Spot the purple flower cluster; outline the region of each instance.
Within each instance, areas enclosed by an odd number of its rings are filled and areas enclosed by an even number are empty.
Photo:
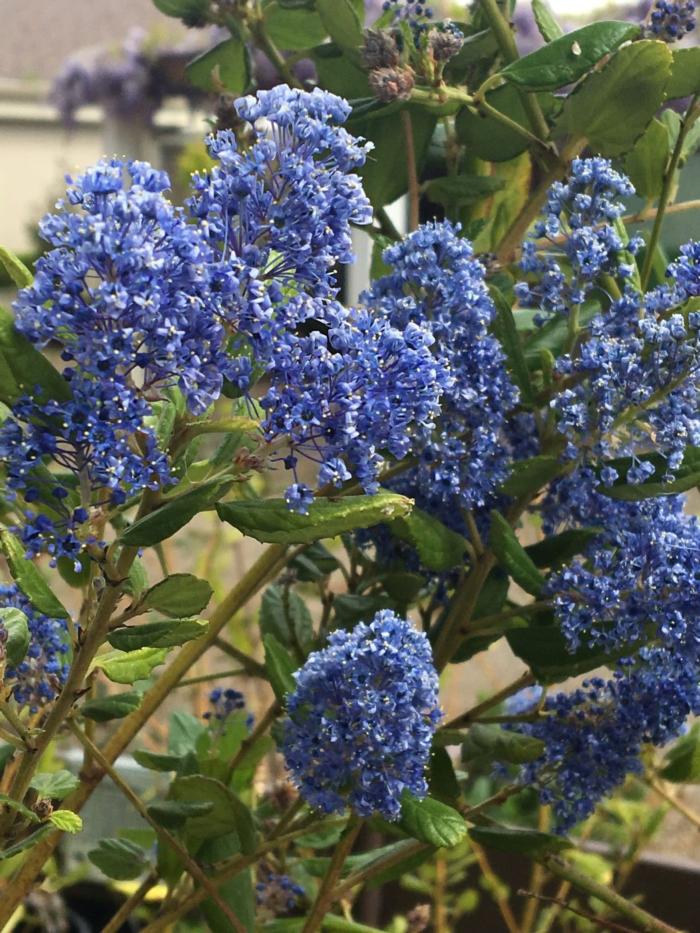
[[[326,812],[342,811],[347,805],[364,817],[378,812],[391,821],[399,818],[404,790],[420,798],[427,794],[425,773],[433,735],[441,716],[438,704],[438,678],[426,636],[388,610],[378,612],[370,624],[360,623],[351,632],[337,631],[330,635],[328,648],[312,653],[296,676],[296,688],[288,698],[288,717],[285,723],[283,750],[289,770],[303,797],[310,805]]]

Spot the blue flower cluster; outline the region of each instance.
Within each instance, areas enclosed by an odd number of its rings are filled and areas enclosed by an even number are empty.
[[[266,373],[270,386],[260,402],[267,415],[262,426],[268,440],[288,436],[292,451],[283,459],[295,480],[286,493],[291,508],[304,512],[313,498],[312,489],[299,481],[296,472],[299,455],[318,463],[318,482],[339,486],[353,474],[369,493],[377,490],[376,474],[387,453],[403,458],[413,446],[413,435],[429,432],[445,377],[430,351],[431,333],[420,325],[398,330],[382,315],[365,310],[347,311],[337,301],[336,266],[352,260],[350,223],[363,224],[371,219],[371,209],[354,170],[362,166],[369,148],[340,127],[351,109],[343,100],[320,90],[308,93],[280,87],[236,102],[238,116],[248,124],[250,144],[243,150],[232,133],[219,133],[209,141],[210,154],[218,163],[209,174],[194,177],[195,196],[188,203],[193,217],[200,221],[222,264],[221,297],[238,371],[231,379],[241,391],[248,391],[258,368]]]
[[[256,903],[274,918],[294,910],[298,905],[299,899],[305,897],[305,889],[287,875],[267,871],[256,884]]]
[[[696,557],[700,549],[700,522],[684,513],[682,497],[667,497],[630,502],[615,500],[596,492],[597,475],[588,467],[556,482],[543,503],[544,528],[548,534],[566,527],[594,527],[598,532],[583,549],[583,555],[550,576],[547,586],[556,621],[571,651],[596,645],[617,660],[610,680],[594,679],[572,694],[560,693],[547,699],[540,719],[517,728],[545,741],[544,756],[523,769],[523,780],[540,785],[543,801],[553,804],[560,829],[566,829],[591,813],[598,801],[638,768],[643,744],[661,745],[679,733],[688,715],[700,711],[700,571]]]
[[[37,611],[16,585],[0,585],[0,606],[17,608],[26,616],[30,635],[29,647],[24,659],[15,667],[4,667],[3,683],[17,703],[28,708],[32,714],[54,699],[64,682],[68,672],[67,654],[68,634],[65,620],[50,618]],[[6,633],[0,624],[0,651],[3,651]]]
[[[666,455],[670,479],[687,445],[700,443],[697,397],[700,368],[700,313],[681,314],[680,305],[698,292],[700,252],[692,241],[683,248],[679,259],[668,268],[670,282],[643,295],[635,285],[633,256],[640,242],[625,243],[615,224],[624,207],[619,199],[632,193],[631,184],[602,158],[574,161],[571,180],[552,187],[544,218],[538,225],[534,236],[551,240],[543,252],[540,240],[527,242],[522,265],[532,278],[516,287],[522,304],[540,307],[551,313],[572,314],[587,300],[598,303],[601,310],[586,322],[580,333],[572,332],[567,350],[557,361],[557,376],[568,385],[552,401],[560,432],[567,439],[566,457],[577,458],[636,455],[652,446]],[[612,276],[627,282],[622,294],[605,295]],[[626,478],[630,482],[642,482],[646,473],[635,464]],[[607,470],[604,480],[614,482],[614,471]]]
[[[641,771],[640,757],[645,744],[661,745],[679,734],[688,715],[700,713],[700,692],[697,661],[684,661],[664,649],[650,648],[642,651],[639,659],[620,666],[611,679],[593,678],[571,693],[559,693],[545,701],[542,717],[534,722],[517,726],[520,731],[541,739],[545,745],[544,756],[522,768],[521,780],[540,788],[540,801],[552,805],[559,832],[565,831],[590,815],[598,802],[622,783],[628,774]]]
[[[427,792],[425,773],[433,735],[441,716],[438,704],[438,679],[427,638],[389,610],[379,611],[370,624],[360,623],[351,632],[337,631],[330,635],[328,648],[312,653],[296,676],[296,688],[288,699],[288,718],[285,722],[283,748],[288,768],[302,795],[310,805],[326,812],[342,811],[348,805],[362,817],[378,813],[391,821],[399,818],[403,791],[423,798]]]
[[[630,276],[633,271],[631,256],[644,242],[638,237],[626,243],[615,223],[625,210],[621,199],[635,194],[630,180],[614,170],[608,160],[598,157],[573,160],[567,180],[551,186],[542,219],[534,225],[532,238],[524,243],[521,267],[530,278],[516,286],[516,294],[523,307],[539,308],[547,312],[568,315],[573,307],[582,305],[597,286],[602,275]]]
[[[234,712],[245,708],[245,698],[243,694],[232,688],[214,688],[209,695],[209,702],[212,708],[203,714],[203,718],[208,720],[213,719],[218,721],[222,721],[226,719]]]
[[[383,12],[392,12],[395,19],[402,19],[408,21],[412,27],[421,31],[425,28],[425,20],[433,19],[434,11],[424,0],[384,0],[382,6]]]
[[[667,42],[675,42],[694,30],[696,25],[695,13],[696,9],[696,0],[681,0],[681,2],[669,2],[669,0],[656,0],[649,16],[649,33],[655,37]]]
[[[364,298],[367,305],[385,314],[392,326],[402,331],[414,326],[429,326],[435,338],[435,357],[450,377],[443,391],[437,431],[419,448],[419,466],[407,475],[423,506],[451,525],[461,510],[483,507],[509,473],[509,450],[503,436],[508,414],[515,406],[519,396],[507,372],[500,343],[487,332],[496,314],[485,281],[485,269],[474,257],[472,243],[459,235],[460,228],[447,222],[427,223],[385,252],[383,258],[393,271],[374,283]]]

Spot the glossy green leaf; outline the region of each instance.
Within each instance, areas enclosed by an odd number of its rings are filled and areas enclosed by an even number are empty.
[[[480,845],[500,851],[526,855],[537,858],[548,854],[555,853],[571,848],[571,844],[567,839],[537,831],[497,826],[481,826],[469,828],[469,837]]]
[[[531,90],[548,89],[554,90],[577,81],[605,56],[612,52],[625,42],[639,36],[640,30],[639,25],[618,21],[600,21],[556,38],[545,46],[507,65],[500,73],[508,81]]]
[[[19,288],[23,288],[32,284],[33,280],[33,275],[23,262],[12,252],[4,247],[0,246],[0,263],[5,269],[7,273],[14,283]]]
[[[527,592],[533,595],[539,595],[544,584],[544,579],[520,543],[515,533],[504,517],[498,512],[494,510],[491,514],[491,525],[490,540],[491,548],[501,564],[518,584]]]
[[[464,537],[450,529],[432,515],[420,509],[414,508],[409,515],[391,522],[389,527],[393,534],[415,547],[424,566],[437,572],[448,570],[464,563],[467,543]]]
[[[311,615],[303,599],[292,588],[275,585],[271,585],[263,595],[260,610],[260,627],[262,635],[272,634],[280,643],[288,648],[296,648],[304,652],[309,648],[314,637],[312,619]]]
[[[591,74],[575,93],[568,97],[563,118],[569,133],[578,138],[586,138],[594,150],[607,157],[618,156],[630,150],[645,130],[664,100],[671,67],[671,52],[664,42],[643,39],[617,51],[602,70]]]
[[[38,385],[44,397],[60,401],[67,401],[71,396],[69,384],[44,356],[34,347],[30,341],[15,329],[13,315],[0,306],[0,401],[10,406],[21,396],[26,394],[33,395]]]
[[[494,286],[490,286],[490,293],[496,307],[496,317],[493,325],[493,329],[506,355],[509,369],[520,392],[522,401],[526,404],[532,404],[535,396],[525,355],[521,337],[517,329],[511,305],[499,289]]]
[[[323,538],[330,538],[353,530],[391,521],[409,513],[414,503],[406,497],[381,490],[376,496],[350,496],[336,499],[318,498],[309,506],[308,514],[304,515],[291,511],[284,499],[266,499],[228,502],[218,504],[216,508],[220,518],[237,528],[244,534],[266,543],[293,544],[310,543]]]
[[[700,725],[695,724],[688,733],[677,741],[666,754],[663,764],[658,775],[663,779],[675,783],[681,783],[696,784],[700,783]]]
[[[96,848],[87,852],[88,859],[108,877],[114,880],[124,881],[133,880],[139,877],[149,865],[142,847],[125,839],[107,838],[101,840]]]
[[[88,700],[81,708],[82,716],[97,722],[105,722],[126,717],[140,707],[142,696],[139,692],[127,692],[125,693]]]
[[[209,92],[219,90],[223,87],[232,94],[239,95],[246,90],[250,80],[249,71],[248,52],[243,42],[238,37],[232,36],[196,58],[187,66],[187,74],[191,82],[197,87]]]
[[[644,455],[637,459],[653,465],[656,469],[647,482],[636,484],[627,483],[623,480],[632,464],[631,458],[610,461],[609,465],[615,468],[621,478],[614,484],[610,486],[602,484],[597,487],[599,492],[612,498],[627,501],[639,501],[644,499],[677,494],[693,489],[700,484],[700,448],[689,446],[685,449],[683,460],[680,465],[674,472],[675,479],[671,482],[664,482],[663,478],[668,469],[665,458],[658,454]]]
[[[25,551],[20,541],[9,531],[5,528],[0,528],[0,545],[7,561],[11,575],[21,590],[29,599],[36,609],[50,617],[65,619],[69,618],[69,613],[58,600],[35,564],[24,557]]]
[[[515,462],[510,476],[500,487],[504,494],[517,497],[531,494],[544,487],[553,479],[560,475],[564,469],[564,465],[558,457],[539,455],[524,460]]]
[[[49,820],[57,830],[71,834],[75,834],[81,832],[83,828],[83,823],[82,819],[78,814],[68,810],[59,809],[54,811],[49,815]]]
[[[263,637],[265,664],[272,688],[278,700],[283,702],[287,694],[294,691],[296,684],[293,675],[297,666],[287,651],[274,635],[268,634]]]
[[[429,797],[419,800],[405,790],[402,796],[401,816],[400,825],[405,832],[419,840],[438,847],[454,847],[467,836],[467,824],[459,812],[453,808],[433,798]]]
[[[431,795],[445,802],[457,800],[460,793],[460,788],[451,759],[445,748],[437,745],[432,748],[429,765],[429,786]]]
[[[363,42],[362,23],[364,15],[364,5],[353,0],[316,0],[315,7],[329,35],[339,46],[354,49],[359,48]]]
[[[677,49],[673,51],[673,58],[670,77],[666,92],[667,99],[678,99],[692,96],[700,91],[700,47],[695,47]]]
[[[280,49],[292,51],[298,51],[310,49],[323,41],[327,35],[328,31],[317,11],[310,7],[302,6],[297,8],[285,9],[277,0],[273,0],[264,6],[264,16],[266,32],[274,44]]]
[[[208,582],[188,573],[179,573],[168,576],[146,592],[140,601],[141,606],[145,609],[150,609],[179,618],[195,615],[204,610],[210,601],[213,592],[212,588]]]
[[[177,620],[158,621],[136,625],[126,625],[112,631],[108,637],[109,645],[124,652],[132,652],[142,648],[159,648],[163,649],[180,646],[204,635],[207,629],[207,625],[196,620],[175,619]]]
[[[62,579],[72,587],[77,588],[82,588],[89,582],[90,578],[91,560],[87,554],[83,553],[78,556],[78,561],[80,565],[80,570],[76,571],[75,567],[74,560],[63,555],[57,559],[57,569]]]
[[[120,539],[124,545],[140,547],[151,546],[172,536],[183,527],[196,515],[200,512],[213,509],[217,501],[227,492],[231,485],[231,480],[216,479],[206,482],[180,495],[168,500],[154,512],[136,521],[123,532]]]
[[[146,679],[154,668],[163,663],[168,652],[167,649],[144,647],[137,650],[126,652],[116,650],[108,652],[97,657],[94,663],[95,667],[101,668],[109,679],[116,683],[125,684],[132,684],[138,680]]]
[[[1,607],[0,612],[0,630],[3,630],[6,636],[4,647],[7,662],[13,667],[17,666],[25,657],[29,646],[30,636],[27,617],[22,611],[13,607]]]
[[[532,0],[532,11],[539,31],[546,43],[550,43],[564,35],[564,31],[556,19],[551,9],[546,0]]]
[[[639,196],[649,200],[656,200],[661,193],[666,168],[670,153],[670,139],[667,127],[657,119],[653,119],[645,131],[625,158],[625,169]]]
[[[545,747],[542,741],[534,737],[506,730],[497,725],[475,723],[471,726],[464,739],[461,751],[462,761],[467,764],[484,764],[496,761],[517,764],[529,763],[541,756]]]
[[[32,778],[30,787],[41,797],[61,800],[78,787],[80,782],[77,776],[66,770],[62,769],[54,772],[48,772],[36,773]]]

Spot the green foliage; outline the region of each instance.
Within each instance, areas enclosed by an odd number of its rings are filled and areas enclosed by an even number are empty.
[[[421,841],[437,847],[453,847],[466,838],[467,826],[464,819],[457,810],[431,797],[418,800],[406,791],[402,798],[402,805],[400,826],[408,834]]]
[[[4,647],[8,663],[13,667],[18,665],[24,658],[29,647],[30,637],[28,623],[26,615],[18,609],[4,606],[0,611],[0,626],[6,634],[6,639]]]
[[[501,514],[494,510],[491,517],[490,543],[494,553],[503,567],[507,570],[515,582],[519,584],[525,591],[538,596],[544,584],[544,579],[519,541],[511,526]]]
[[[469,829],[469,837],[475,842],[486,847],[509,853],[527,855],[536,858],[563,851],[571,847],[571,843],[564,838],[536,831],[496,826],[478,826]]]
[[[239,95],[246,90],[250,80],[248,54],[246,47],[239,37],[234,36],[221,42],[196,58],[187,67],[187,72],[190,82],[205,91],[216,91],[225,90],[233,94]]]
[[[139,877],[148,866],[146,857],[141,847],[125,839],[107,838],[101,840],[96,848],[88,851],[88,859],[109,878],[120,881],[128,881]]]
[[[679,739],[666,754],[664,763],[659,772],[661,778],[676,783],[686,783],[695,784],[700,783],[700,726],[695,724],[687,734]]]
[[[68,618],[68,612],[56,597],[39,570],[34,563],[26,559],[24,555],[24,549],[19,540],[8,529],[0,527],[0,546],[7,562],[11,575],[19,587],[37,609],[48,616],[55,618]]]
[[[96,722],[106,722],[116,719],[121,719],[138,709],[141,703],[142,695],[134,691],[88,700],[81,708],[82,715]]]
[[[150,589],[141,597],[140,606],[144,609],[152,609],[164,614],[181,618],[199,613],[204,610],[209,602],[213,591],[211,585],[206,581],[199,579],[191,574],[180,573],[170,575]]]
[[[389,528],[396,537],[411,544],[417,551],[422,564],[429,569],[436,571],[445,571],[462,564],[468,545],[464,537],[448,528],[436,518],[418,508],[414,508],[406,517],[398,518],[389,524]]]
[[[461,757],[464,764],[475,766],[479,766],[497,761],[513,764],[523,764],[534,760],[540,756],[544,749],[544,743],[533,737],[512,731],[508,731],[496,725],[477,723],[471,726],[461,746]]]
[[[191,521],[200,512],[213,509],[215,505],[231,487],[231,481],[227,479],[215,479],[203,483],[179,495],[167,500],[156,510],[131,524],[120,536],[121,542],[128,546],[144,547],[154,545],[172,536]]]
[[[101,668],[107,677],[115,683],[124,684],[133,684],[138,680],[147,679],[153,669],[163,663],[167,654],[167,648],[143,647],[127,652],[119,650],[109,651],[95,658],[95,667]]]
[[[290,511],[284,499],[267,499],[219,503],[215,508],[221,519],[237,528],[244,534],[266,543],[289,544],[311,543],[320,539],[333,537],[353,530],[387,522],[408,514],[412,508],[412,500],[397,494],[382,491],[374,496],[352,496],[335,499],[318,498],[309,506],[308,514],[304,515]]]

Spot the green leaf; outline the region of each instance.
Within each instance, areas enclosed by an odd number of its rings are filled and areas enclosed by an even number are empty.
[[[546,485],[563,471],[564,466],[558,457],[539,455],[524,460],[515,462],[510,477],[500,486],[501,492],[510,496],[517,497],[531,494]]]
[[[58,557],[57,562],[57,569],[62,579],[72,587],[77,588],[82,588],[89,582],[91,561],[89,557],[86,553],[81,553],[77,558],[81,569],[76,572],[73,558],[69,558],[65,556]]]
[[[533,625],[526,628],[512,629],[506,633],[506,638],[513,653],[528,665],[539,682],[544,683],[558,683],[570,677],[574,677],[608,664],[613,660],[630,654],[630,645],[623,644],[614,652],[607,651],[599,646],[588,647],[584,646],[573,652],[569,650],[565,639],[558,627],[551,625]]]
[[[700,784],[700,725],[695,724],[687,734],[679,739],[667,753],[659,775],[662,779],[676,783]]]
[[[587,139],[592,149],[607,157],[618,156],[631,149],[651,121],[664,99],[671,67],[671,53],[666,44],[659,41],[641,40],[619,50],[602,70],[591,74],[575,93],[567,99],[563,117],[567,129],[574,137]]]
[[[188,573],[178,573],[170,575],[150,589],[144,594],[140,601],[141,606],[146,609],[150,609],[179,618],[195,615],[204,610],[210,601],[213,592],[212,588],[208,582]]]
[[[83,716],[97,722],[105,722],[126,717],[140,707],[142,696],[139,692],[126,692],[121,694],[93,699],[86,702],[80,710]]]
[[[82,831],[83,827],[83,823],[82,819],[78,814],[68,810],[59,809],[52,812],[49,818],[50,822],[60,831],[75,834]]]
[[[143,561],[138,557],[136,557],[130,568],[127,580],[123,586],[124,592],[132,596],[135,600],[139,598],[144,591],[148,586],[148,575]]]
[[[233,909],[238,919],[247,933],[262,929],[256,922],[256,899],[251,870],[245,870],[239,872],[232,878],[217,886],[219,897]],[[236,834],[230,834],[206,842],[198,852],[198,857],[210,864],[227,860],[241,852],[240,842]],[[231,922],[213,898],[209,897],[202,904],[201,908],[207,929],[213,933],[231,933]]]
[[[294,570],[298,580],[305,582],[317,581],[325,578],[338,569],[339,563],[329,550],[321,542],[315,542],[304,550],[304,554],[299,554],[290,563],[290,568]]]
[[[459,797],[460,789],[451,758],[444,747],[436,746],[431,750],[429,769],[429,785],[432,795],[444,801],[454,801]]]
[[[88,859],[108,877],[114,880],[124,881],[133,880],[139,877],[149,865],[141,847],[125,839],[107,838],[101,840],[96,848],[91,850],[87,854]]]
[[[0,246],[0,262],[15,285],[19,288],[23,288],[32,284],[33,280],[33,274],[16,255],[4,247]]]
[[[310,543],[323,538],[329,538],[360,528],[367,528],[380,523],[384,523],[408,514],[414,503],[406,497],[381,490],[376,496],[363,495],[332,499],[317,498],[309,507],[308,514],[304,515],[291,511],[284,499],[266,499],[220,503],[215,507],[221,519],[239,529],[242,533],[265,543],[291,544]]]
[[[354,49],[359,48],[363,41],[362,24],[360,13],[364,14],[364,8],[352,0],[316,0],[315,7],[327,32],[339,46]]]
[[[168,500],[155,511],[131,524],[121,535],[120,541],[127,546],[145,547],[154,545],[172,536],[189,522],[198,513],[212,509],[216,503],[229,490],[232,480],[215,479],[204,483],[174,498]]]
[[[63,605],[59,602],[34,563],[26,559],[24,555],[24,548],[19,540],[5,528],[0,528],[0,545],[7,561],[12,576],[19,587],[38,611],[52,618],[68,619],[69,614]]]
[[[545,46],[507,65],[500,73],[508,81],[531,90],[556,89],[577,81],[605,56],[612,52],[625,42],[639,36],[640,29],[639,25],[618,21],[600,21],[556,38]]]
[[[247,88],[250,80],[248,54],[244,43],[237,37],[232,36],[195,58],[187,67],[187,74],[192,84],[205,91],[219,91],[222,87],[235,95],[241,95]]]
[[[523,854],[537,858],[545,855],[562,851],[571,847],[571,843],[567,839],[536,831],[496,826],[481,826],[469,828],[469,835],[475,842],[486,847],[509,853]]]
[[[0,611],[0,630],[4,630],[6,637],[4,648],[7,660],[10,666],[15,667],[23,660],[29,647],[30,637],[27,616],[21,611],[13,607],[2,607]]]
[[[462,744],[461,754],[463,763],[482,764],[496,761],[517,764],[521,764],[533,761],[541,756],[545,747],[543,742],[536,738],[515,732],[508,731],[496,725],[476,723],[470,727]]]
[[[314,636],[311,615],[306,605],[299,595],[288,587],[273,585],[266,590],[261,601],[260,616],[260,626],[262,635],[271,634],[283,645],[289,648],[296,646],[305,652],[310,646]]]
[[[638,484],[627,484],[623,478],[611,486],[601,484],[597,487],[597,491],[611,498],[627,501],[639,501],[644,499],[681,493],[693,489],[700,484],[700,448],[689,446],[685,449],[683,460],[678,468],[674,471],[675,479],[671,482],[663,482],[663,478],[667,471],[666,459],[658,454],[638,457],[640,461],[651,463],[655,466],[655,471],[646,482]],[[633,461],[629,458],[610,461],[609,465],[615,468],[621,477],[625,477]]]
[[[544,579],[518,540],[516,534],[503,516],[494,509],[491,514],[491,526],[490,541],[492,549],[502,566],[506,569],[513,579],[517,583],[527,592],[533,595],[539,595],[544,584]]]
[[[280,6],[278,0],[273,0],[264,7],[265,28],[268,36],[278,48],[291,51],[300,51],[313,48],[324,40],[328,32],[318,13],[313,9],[302,6],[298,8],[286,9]]]
[[[354,119],[350,128],[353,133],[369,140],[374,144],[374,148],[368,155],[367,160],[360,173],[363,180],[363,187],[375,209],[391,203],[408,191],[408,169],[404,142],[397,146],[397,140],[404,140],[404,127],[400,112],[379,113],[376,119]],[[438,117],[422,108],[405,105],[411,117],[417,170],[420,175],[427,159],[430,144]]]
[[[71,396],[69,384],[42,354],[15,328],[13,316],[5,309],[0,306],[0,401],[10,406],[22,395],[35,395],[35,386],[39,386],[44,397],[60,401],[67,401]]]
[[[670,77],[666,92],[667,100],[689,97],[700,91],[700,47],[693,47],[674,50]]]
[[[557,535],[553,535],[538,543],[528,546],[525,550],[536,566],[550,568],[560,566],[583,552],[586,546],[596,537],[600,534],[601,529],[596,527],[583,527],[585,528],[567,530]]]
[[[214,805],[212,801],[188,801],[164,800],[154,802],[148,805],[147,810],[150,816],[161,826],[167,829],[181,829],[190,818],[205,816],[213,811]]]
[[[464,537],[448,528],[436,518],[420,509],[414,508],[409,515],[391,522],[388,526],[392,533],[416,548],[422,564],[429,569],[437,571],[447,570],[464,563],[467,543]]]
[[[170,716],[168,740],[168,753],[182,757],[190,753],[194,753],[201,738],[208,730],[200,718],[191,715],[177,710]]]
[[[40,797],[61,800],[78,787],[80,782],[76,776],[64,769],[53,772],[36,773],[31,780],[31,787]]]
[[[451,208],[473,204],[491,195],[505,186],[504,180],[495,176],[483,175],[458,175],[435,178],[425,182],[423,190],[430,200],[447,208]]]
[[[653,119],[645,131],[625,158],[625,169],[633,183],[638,195],[650,201],[659,198],[663,184],[666,167],[670,152],[670,137],[667,127],[657,119]]]
[[[499,162],[507,162],[524,152],[528,146],[528,140],[522,135],[491,116],[482,116],[465,107],[458,113],[455,123],[455,129],[458,139],[468,148],[469,153],[487,161]],[[486,100],[489,105],[523,127],[528,128],[529,123],[521,94],[516,87],[506,84],[486,94]],[[547,99],[551,99],[551,95],[537,95],[540,102],[547,109]]]
[[[429,796],[420,801],[405,790],[402,796],[401,817],[400,825],[403,830],[416,839],[438,847],[454,847],[467,836],[467,824],[459,812],[453,808]]]
[[[112,631],[108,637],[109,644],[115,648],[125,652],[132,652],[142,648],[169,648],[182,645],[204,635],[207,629],[207,624],[194,620],[175,619],[177,620],[159,621],[133,626],[123,626]]]
[[[297,666],[283,645],[271,634],[267,634],[263,639],[265,659],[265,664],[272,687],[278,700],[283,702],[287,694],[295,691],[296,683],[293,675]]]
[[[5,807],[18,813],[23,817],[33,823],[39,822],[38,816],[31,810],[22,803],[4,793],[0,793],[0,808]]]
[[[153,669],[163,663],[167,654],[167,649],[145,647],[134,651],[124,652],[115,650],[104,654],[95,659],[94,666],[102,669],[107,677],[114,682],[122,684],[132,684],[136,681],[148,678]]]
[[[177,771],[182,761],[182,756],[178,755],[162,754],[154,753],[147,750],[135,750],[132,755],[136,761],[141,767],[158,772],[168,772]]]
[[[555,18],[546,0],[532,0],[532,9],[535,20],[540,33],[546,42],[550,43],[564,35],[564,31]]]
[[[529,370],[525,356],[521,338],[518,332],[512,309],[502,292],[494,286],[490,286],[490,293],[496,307],[497,314],[493,327],[494,332],[502,346],[508,360],[509,368],[520,391],[523,402],[529,405],[534,402],[535,394],[531,383]]]
[[[177,777],[170,787],[169,799],[186,803],[204,802],[212,804],[211,811],[203,815],[190,818],[187,825],[187,834],[189,838],[199,840],[209,840],[234,832],[238,835],[242,852],[247,855],[256,850],[256,832],[251,812],[234,792],[220,782],[212,778],[199,775]]]

